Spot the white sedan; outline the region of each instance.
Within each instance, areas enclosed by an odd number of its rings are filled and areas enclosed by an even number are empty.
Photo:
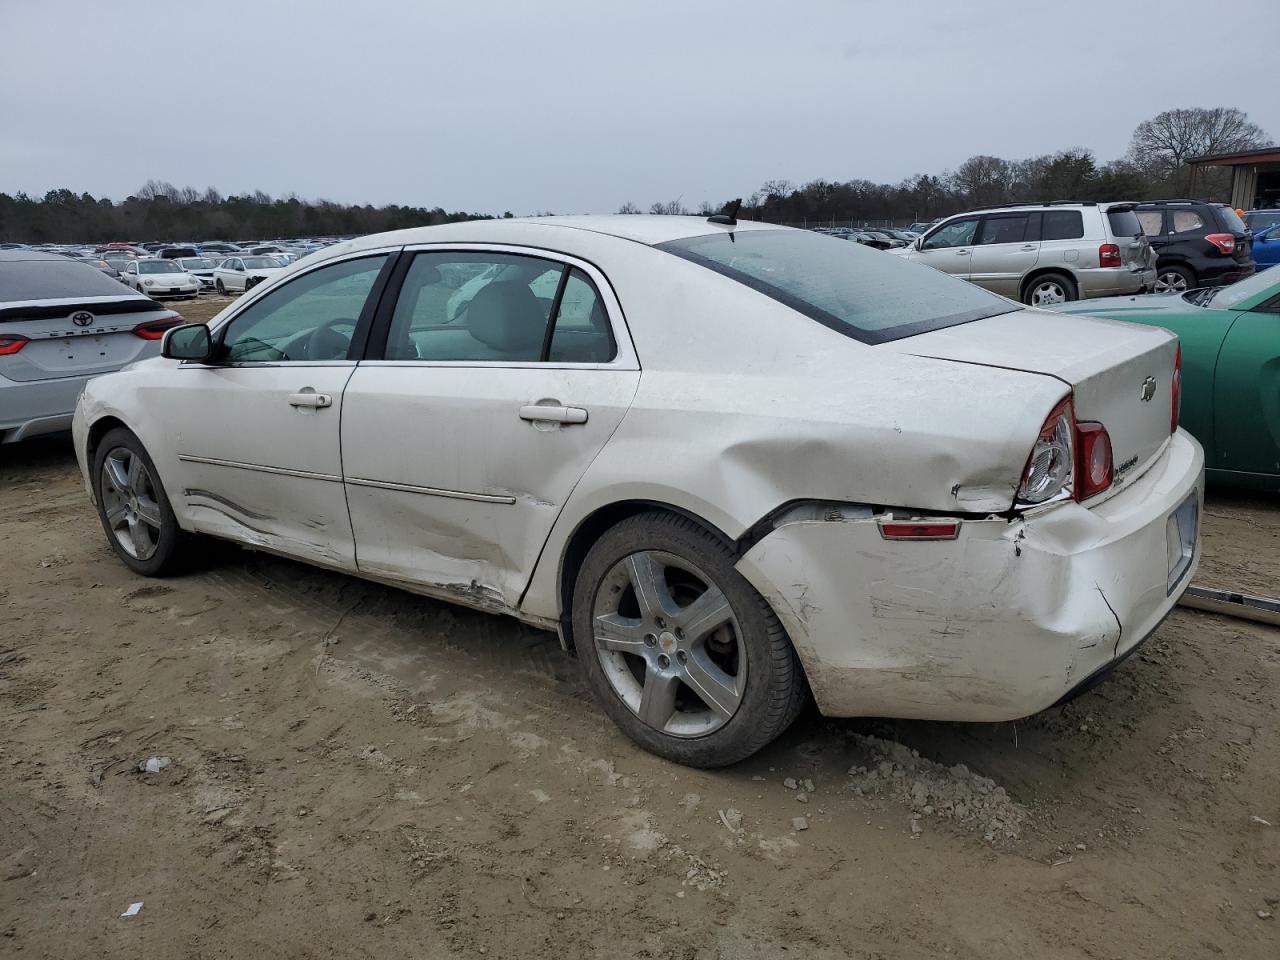
[[[272,276],[286,269],[285,265],[270,256],[246,256],[232,255],[218,263],[212,272],[216,292],[223,294],[233,291],[242,292],[252,288]]]
[[[201,285],[199,280],[173,260],[147,258],[131,260],[122,272],[120,278],[125,284],[154,298],[169,297],[195,297],[199,292]]]
[[[1168,331],[1031,310],[944,274],[816,233],[712,218],[628,216],[468,222],[361,238],[333,246],[253,290],[209,322],[167,333],[162,357],[89,382],[73,422],[77,455],[112,549],[136,573],[158,577],[179,568],[196,534],[218,537],[558,630],[606,714],[643,747],[686,764],[721,765],[745,758],[785,730],[811,694],[825,713],[995,722],[1048,708],[1095,681],[1153,632],[1186,586],[1198,561],[1203,451],[1178,425],[1179,345]],[[449,313],[459,277],[490,276],[457,314]]]

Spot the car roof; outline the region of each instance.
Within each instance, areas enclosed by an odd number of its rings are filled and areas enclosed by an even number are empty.
[[[41,251],[33,249],[15,249],[13,250],[0,250],[0,262],[52,261],[63,261],[67,259],[64,254]]]

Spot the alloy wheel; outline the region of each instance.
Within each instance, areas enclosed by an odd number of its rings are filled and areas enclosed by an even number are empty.
[[[1161,273],[1156,277],[1155,292],[1185,292],[1188,288],[1188,281],[1182,274],[1170,271]]]
[[[1040,306],[1067,302],[1066,292],[1060,283],[1051,281],[1039,283],[1033,290],[1031,298],[1032,305]]]
[[[721,728],[736,714],[746,689],[747,657],[739,623],[727,598],[711,577],[689,561],[661,551],[644,551],[631,554],[612,566],[599,585],[592,610],[595,652],[612,690],[641,721],[661,733],[684,738],[704,736]]]
[[[129,556],[142,561],[150,559],[155,553],[158,546],[162,527],[162,518],[154,480],[141,456],[127,447],[117,446],[107,454],[102,465],[100,492],[106,523],[120,546]]]

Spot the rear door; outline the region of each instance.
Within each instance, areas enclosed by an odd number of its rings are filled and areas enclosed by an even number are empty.
[[[360,572],[421,585],[479,606],[516,608],[553,523],[576,484],[628,410],[641,374],[619,307],[604,275],[593,266],[552,252],[473,245],[454,249],[423,248],[401,264],[380,309],[367,360],[356,369],[345,395],[342,434],[344,472]]]
[[[909,256],[912,261],[923,263],[949,274],[965,279],[970,277],[973,246],[980,220],[979,216],[957,217],[945,222],[921,239],[919,248]]]
[[[978,229],[970,260],[970,280],[996,293],[1015,299],[1020,299],[1022,277],[1036,266],[1040,248],[1038,229],[1032,230],[1032,220],[1039,215],[1026,211],[984,215]]]

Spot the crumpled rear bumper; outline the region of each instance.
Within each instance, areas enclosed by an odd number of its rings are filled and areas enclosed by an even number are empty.
[[[766,598],[790,633],[821,709],[829,715],[987,721],[1014,719],[1041,711],[1144,640],[1166,616],[1193,575],[1200,553],[1198,538],[1190,566],[1170,590],[1166,534],[1167,518],[1190,496],[1202,506],[1204,461],[1200,445],[1180,430],[1150,469],[1105,502],[1088,508],[1068,501],[1011,520],[1001,517],[964,521],[955,541],[884,541],[874,519],[802,521],[784,524],[765,536],[740,559],[738,568]]]

